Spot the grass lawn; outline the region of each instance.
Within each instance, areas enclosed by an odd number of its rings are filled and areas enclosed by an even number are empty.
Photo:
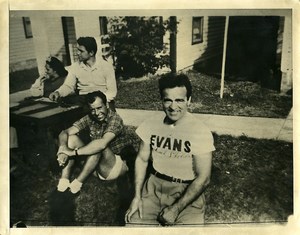
[[[216,149],[213,160],[213,169],[211,183],[205,193],[207,198],[206,223],[210,224],[229,223],[262,223],[271,222],[281,223],[287,221],[288,216],[293,214],[293,144],[284,142],[271,140],[259,140],[246,137],[235,138],[231,136],[220,136],[214,134]],[[54,224],[51,214],[51,198],[52,192],[55,188],[59,178],[59,173],[50,172],[45,159],[46,150],[39,145],[38,149],[32,146],[24,151],[29,169],[19,167],[11,174],[11,224],[21,220],[26,224],[33,226],[50,226]],[[105,182],[91,176],[83,186],[81,194],[75,198],[73,206],[62,205],[60,211],[69,210],[73,213],[69,220],[63,221],[60,225],[87,226],[116,226],[120,224],[116,217],[120,203],[120,195],[116,181]]]
[[[207,207],[205,220],[207,224],[232,223],[266,223],[270,222],[281,223],[287,221],[288,216],[293,214],[293,144],[281,141],[248,138],[244,136],[238,138],[226,135],[214,135],[216,149],[214,153],[212,177],[210,185],[205,192],[207,200]],[[22,158],[27,163],[19,165],[11,174],[10,183],[10,218],[11,224],[22,221],[31,226],[73,225],[78,226],[112,226],[121,225],[117,218],[120,202],[119,181],[105,182],[91,176],[84,185],[80,194],[64,203],[56,201],[53,192],[60,176],[58,172],[50,170],[51,161],[47,157],[51,151],[45,145],[44,140],[31,133],[32,139],[25,137],[25,143],[22,147],[22,152],[12,153],[11,158],[16,154],[18,159]],[[259,85],[249,82],[236,82],[226,81],[225,86],[224,99],[219,98],[220,79],[190,71],[188,73],[193,86],[192,104],[190,108],[190,112],[248,116],[283,118],[287,116],[292,106],[292,95],[280,95],[274,91],[261,89]],[[118,81],[118,95],[116,101],[117,108],[128,108],[152,110],[160,110],[161,106],[157,86],[157,77],[124,81]],[[16,74],[17,79],[10,78],[10,93],[30,87],[35,77],[31,77],[32,73]],[[53,213],[53,207],[55,203],[59,212],[70,212],[65,220],[61,219],[58,224],[53,218],[60,215]],[[16,166],[16,162],[11,160],[11,167]]]
[[[192,102],[189,110],[194,113],[200,113],[226,115],[258,117],[283,118],[287,116],[292,106],[292,99],[291,95],[281,95],[275,91],[267,89],[262,89],[259,84],[245,81],[225,81],[225,86],[223,99],[220,99],[220,80],[214,77],[198,73],[194,71],[188,71],[187,73],[191,81],[193,90],[192,98]],[[118,93],[116,101],[116,106],[120,108],[129,108],[149,110],[161,110],[161,104],[159,96],[157,81],[157,77],[154,76],[147,79],[132,79],[128,81],[120,81],[118,84]]]

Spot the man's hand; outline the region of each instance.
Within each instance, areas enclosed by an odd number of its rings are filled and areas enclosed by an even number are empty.
[[[141,198],[135,197],[131,203],[131,204],[125,215],[125,220],[127,223],[131,221],[131,218],[133,214],[137,211],[138,211],[140,219],[141,217],[142,219],[142,202]]]
[[[160,213],[157,218],[158,222],[162,225],[164,226],[173,225],[179,214],[179,210],[176,204],[173,205],[165,208],[160,212]]]
[[[67,163],[68,159],[68,155],[67,155],[63,153],[58,153],[57,158],[57,160],[59,164],[59,166],[63,166]]]
[[[59,100],[60,96],[59,92],[57,91],[50,93],[49,98],[51,100],[57,102]]]
[[[69,149],[67,146],[63,145],[64,146],[60,146],[57,153],[57,160],[59,164],[59,166],[64,166],[68,160],[68,157],[73,155],[73,150]]]
[[[60,147],[58,151],[58,154],[62,153],[68,156],[74,156],[74,150],[69,148],[66,146],[62,147]]]

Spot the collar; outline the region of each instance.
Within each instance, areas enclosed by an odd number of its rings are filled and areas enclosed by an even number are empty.
[[[87,65],[81,61],[80,63],[79,61],[79,66],[84,69],[87,70],[92,70],[90,71],[96,70],[100,68],[100,64],[98,59],[96,58],[94,65],[92,66],[91,67]]]
[[[164,117],[163,122],[165,124],[169,126],[173,126],[174,127],[179,125],[184,122],[185,119],[189,116],[190,116],[190,113],[188,112],[186,112],[184,116],[180,119],[177,121],[173,123],[168,124],[167,122],[166,124],[167,116]]]

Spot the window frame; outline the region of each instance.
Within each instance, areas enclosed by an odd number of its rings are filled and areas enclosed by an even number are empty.
[[[27,38],[33,38],[33,35],[32,30],[30,17],[22,17],[24,29],[26,39]]]
[[[192,20],[192,40],[191,44],[193,45],[198,44],[203,42],[203,25],[204,17],[202,16],[200,17],[193,17]],[[196,29],[198,29],[199,33],[198,33],[200,38],[194,38],[196,37],[196,33],[194,33],[195,28]],[[196,21],[200,20],[199,21],[199,22]]]

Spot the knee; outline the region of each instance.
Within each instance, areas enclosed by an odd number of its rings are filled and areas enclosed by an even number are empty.
[[[80,139],[77,135],[70,135],[68,138],[68,147],[72,149],[73,149],[77,147],[82,147],[83,145],[82,141]]]

